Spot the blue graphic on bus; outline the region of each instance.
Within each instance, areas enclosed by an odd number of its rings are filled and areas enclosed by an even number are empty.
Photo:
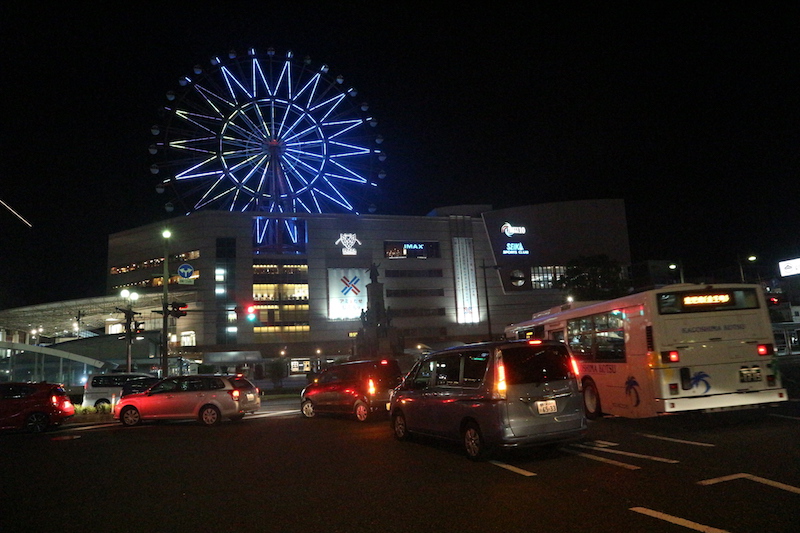
[[[636,380],[635,376],[629,376],[625,383],[625,392],[626,396],[634,396],[634,401],[633,406],[636,407],[640,405],[640,397],[638,389],[640,386]]]
[[[711,386],[707,378],[711,377],[703,371],[698,371],[692,376],[691,381],[691,387],[694,388],[700,385],[701,383],[705,385],[705,389],[702,394],[706,393],[710,390]]]

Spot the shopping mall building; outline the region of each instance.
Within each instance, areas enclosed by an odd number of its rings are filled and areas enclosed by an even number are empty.
[[[146,334],[162,332],[161,306],[166,256],[169,282],[167,288],[168,302],[185,303],[186,316],[169,318],[170,355],[221,367],[246,366],[279,356],[291,362],[291,371],[307,370],[314,360],[351,355],[368,306],[366,285],[381,284],[388,321],[406,352],[500,336],[506,324],[530,318],[531,313],[563,303],[566,295],[553,284],[576,257],[604,254],[624,267],[631,263],[624,202],[617,199],[551,203],[497,210],[479,204],[438,208],[426,216],[406,216],[331,214],[273,214],[246,212],[202,211],[117,233],[109,236],[107,297],[89,300],[97,313],[106,314],[103,324],[95,323],[94,333],[114,339],[88,355],[104,361],[125,362],[125,348],[117,340],[125,317],[118,311],[128,306],[136,312],[135,325]],[[140,369],[158,361],[160,345],[157,340],[134,348],[134,359]],[[0,312],[0,325],[9,341],[11,311]],[[141,295],[137,301],[119,299],[123,289]],[[83,305],[78,300],[63,308],[66,315]],[[41,337],[56,340],[57,333],[40,332]],[[49,303],[48,316],[55,320],[58,314]],[[25,308],[26,317],[34,316],[36,307]],[[84,329],[89,329],[88,311],[84,313]],[[169,229],[171,237],[163,238],[162,230]]]

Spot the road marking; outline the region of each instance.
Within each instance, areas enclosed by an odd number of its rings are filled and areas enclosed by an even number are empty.
[[[301,413],[296,408],[291,410],[277,411],[273,412],[263,413],[257,413],[246,416],[245,419],[263,418],[270,417],[285,416],[291,414],[295,414],[299,415]]]
[[[522,469],[518,468],[508,464],[495,460],[491,460],[490,463],[494,465],[505,469],[510,471],[527,477],[535,476],[538,474]]]
[[[672,464],[679,463],[679,461],[655,456],[646,455],[618,450],[613,450],[602,447],[589,446],[580,444],[575,444],[571,446],[587,449],[591,449],[601,451],[606,453],[610,453],[632,457],[646,459],[654,461],[668,463]]]
[[[795,420],[800,420],[800,417],[796,417],[792,416],[777,414],[769,414],[769,416],[786,419]]]
[[[746,479],[767,485],[776,488],[799,494],[800,494],[800,488],[745,473],[741,473],[700,481],[697,484],[706,486],[738,479]]]
[[[590,441],[590,445],[601,448],[606,447],[612,447],[619,446],[619,443],[612,442],[608,441],[601,441],[598,440],[594,441]]]
[[[606,458],[572,450],[565,448],[561,448],[562,451],[593,460],[609,464],[623,468],[631,470],[636,470],[641,468],[638,466],[629,464],[616,461]]]
[[[656,435],[639,433],[639,435],[649,438],[656,439],[690,445],[709,447],[715,447],[715,444],[693,441],[684,440],[680,439],[665,437]]]
[[[81,426],[70,428],[69,429],[74,431],[78,431],[89,430],[108,427],[121,426],[121,424],[116,422],[108,423],[92,425]]]
[[[629,510],[649,516],[678,525],[697,531],[708,533],[728,533],[727,530],[724,530],[701,524],[646,508],[642,507],[634,507]]]

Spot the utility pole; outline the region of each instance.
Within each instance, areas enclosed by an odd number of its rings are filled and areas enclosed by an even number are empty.
[[[168,323],[169,311],[168,306],[169,296],[168,292],[169,274],[168,249],[168,243],[172,233],[168,230],[164,230],[162,234],[164,245],[163,276],[162,315],[161,362],[162,378],[167,377],[169,373],[168,344]]]

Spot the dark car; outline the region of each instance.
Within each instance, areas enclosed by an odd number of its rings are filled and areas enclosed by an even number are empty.
[[[36,383],[22,383],[10,382],[0,384],[0,429],[23,429],[36,433],[43,432],[48,428],[62,423],[75,414],[74,406],[62,385],[44,382]]]
[[[415,364],[400,386],[393,391],[391,402],[392,428],[397,439],[404,440],[414,433],[429,435],[461,442],[468,457],[474,460],[484,459],[494,449],[557,444],[581,439],[588,430],[578,378],[578,367],[564,342],[532,340],[472,344],[451,348],[430,354]]]
[[[317,413],[352,414],[359,421],[365,421],[375,414],[387,414],[390,391],[401,382],[401,372],[398,362],[393,359],[381,359],[349,362],[333,365],[326,369],[310,384],[301,392],[301,411],[305,417],[311,418]]]

